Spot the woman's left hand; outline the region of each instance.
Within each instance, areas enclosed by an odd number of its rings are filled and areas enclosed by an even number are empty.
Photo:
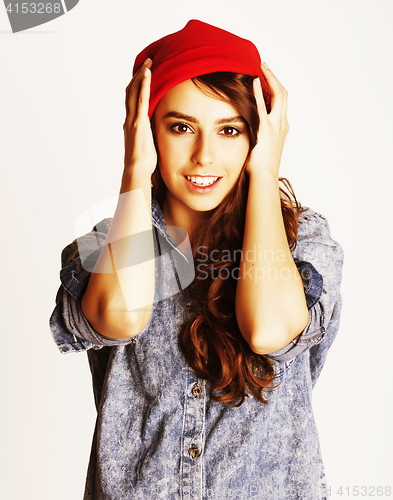
[[[246,170],[249,175],[265,172],[271,172],[278,180],[278,175],[281,157],[286,137],[289,131],[289,125],[287,119],[287,99],[288,93],[269,68],[262,63],[261,67],[272,93],[271,102],[271,110],[269,114],[267,112],[259,77],[253,80],[254,94],[257,104],[260,120],[260,124],[258,134],[258,141],[251,154]]]

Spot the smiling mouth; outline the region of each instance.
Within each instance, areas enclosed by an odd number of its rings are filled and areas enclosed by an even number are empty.
[[[191,183],[197,186],[209,186],[215,183],[220,177],[211,177],[205,176],[207,177],[195,176],[185,176]]]

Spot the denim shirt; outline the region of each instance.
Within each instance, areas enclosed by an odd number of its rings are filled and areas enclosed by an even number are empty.
[[[303,281],[309,313],[309,321],[303,332],[285,347],[269,356],[274,365],[278,387],[265,393],[268,404],[263,404],[249,395],[240,407],[215,401],[209,397],[209,381],[198,377],[188,364],[178,346],[179,330],[191,307],[185,289],[167,294],[174,268],[173,251],[186,259],[169,235],[161,210],[157,202],[152,200],[152,223],[154,231],[168,244],[170,250],[160,255],[160,266],[156,266],[156,293],[165,298],[155,302],[149,323],[139,334],[129,339],[114,339],[103,336],[94,330],[82,313],[80,301],[100,250],[104,244],[111,220],[106,218],[85,236],[72,243],[62,251],[61,284],[50,323],[53,337],[61,353],[86,351],[92,375],[97,417],[86,481],[84,500],[124,500],[208,498],[265,499],[291,500],[299,498],[311,500],[327,499],[327,490],[318,436],[311,405],[312,391],[324,364],[327,353],[338,331],[341,306],[340,284],[343,255],[340,245],[331,239],[327,220],[321,215],[307,208],[300,216],[297,245],[293,255]],[[80,252],[81,245],[91,253],[90,262],[81,263]]]

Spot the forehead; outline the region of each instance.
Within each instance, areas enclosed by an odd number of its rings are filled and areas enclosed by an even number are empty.
[[[168,112],[173,111],[180,112],[192,116],[208,116],[215,119],[234,116],[239,114],[238,110],[232,104],[207,94],[196,86],[191,80],[187,80],[170,89],[161,99],[158,104],[155,113],[157,117],[161,117]]]

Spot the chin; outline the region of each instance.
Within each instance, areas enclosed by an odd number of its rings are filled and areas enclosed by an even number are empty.
[[[195,204],[188,205],[191,209],[197,212],[205,212],[210,211],[215,209],[219,206],[222,201],[221,199],[220,201],[216,202],[207,202],[207,201],[203,203],[199,202],[200,203],[193,205]]]

